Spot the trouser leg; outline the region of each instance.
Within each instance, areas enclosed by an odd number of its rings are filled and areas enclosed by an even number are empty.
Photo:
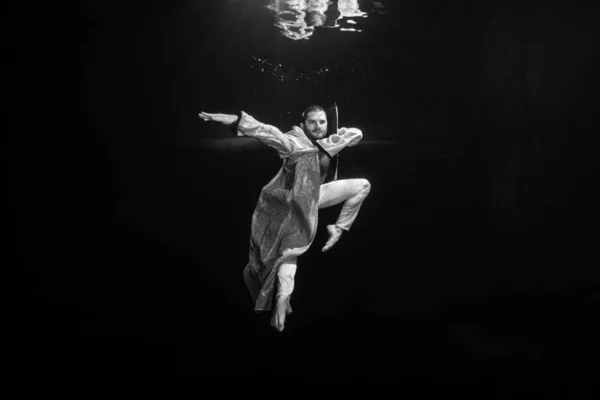
[[[370,184],[368,180],[364,179],[350,179],[331,182],[321,186],[319,202],[319,208],[324,208],[345,202],[343,206],[337,221],[336,226],[347,231],[353,223],[364,200],[370,192]],[[290,297],[294,289],[294,280],[297,267],[297,258],[293,258],[285,263],[280,265],[277,272],[278,282],[277,296],[285,296]]]
[[[285,296],[290,297],[294,289],[294,279],[296,271],[297,265],[296,259],[291,259],[285,263],[280,265],[277,272],[278,282],[277,297],[281,296]]]
[[[335,225],[344,230],[348,231],[356,218],[363,202],[370,192],[370,184],[368,180],[364,179],[350,179],[346,180],[341,180],[330,182],[321,186],[319,202],[319,209],[328,207],[345,202]]]

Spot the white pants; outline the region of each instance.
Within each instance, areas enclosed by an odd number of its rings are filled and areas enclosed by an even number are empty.
[[[350,179],[346,180],[338,180],[321,185],[318,207],[320,209],[336,205],[345,202],[335,225],[343,230],[348,231],[356,218],[362,203],[370,191],[370,184],[368,180],[364,179]],[[281,265],[278,270],[278,286],[277,295],[291,296],[294,288],[294,280],[297,264],[297,259],[295,258]]]

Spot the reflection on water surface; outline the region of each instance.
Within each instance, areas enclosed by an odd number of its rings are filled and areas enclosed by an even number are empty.
[[[332,28],[344,31],[362,32],[356,21],[368,16],[367,12],[360,9],[368,5],[372,12],[378,14],[385,13],[383,4],[379,1],[372,2],[353,0],[274,0],[266,7],[274,12],[275,21],[274,25],[279,29],[281,34],[289,39],[296,40],[309,39],[314,33],[316,28]]]

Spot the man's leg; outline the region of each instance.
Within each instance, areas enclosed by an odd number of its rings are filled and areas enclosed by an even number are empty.
[[[319,209],[339,204],[344,202],[341,212],[335,224],[327,226],[329,235],[329,239],[321,251],[328,251],[339,239],[343,231],[348,231],[356,218],[363,202],[370,192],[370,184],[368,180],[364,179],[349,179],[347,180],[341,180],[330,182],[321,186],[319,202]]]
[[[278,284],[275,309],[274,307],[271,323],[278,331],[283,331],[286,316],[292,312],[290,301],[291,295],[294,289],[294,279],[297,265],[296,262],[297,258],[293,258],[280,266],[277,273]]]

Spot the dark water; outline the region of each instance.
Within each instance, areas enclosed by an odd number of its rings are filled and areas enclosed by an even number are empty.
[[[572,2],[534,2],[527,6],[511,1],[448,1],[358,2],[367,17],[342,19],[336,28],[316,27],[309,38],[295,41],[283,36],[266,1],[190,2],[81,2],[74,19],[48,6],[42,50],[42,125],[55,129],[38,145],[25,148],[39,163],[23,165],[24,179],[15,181],[23,211],[17,232],[32,294],[27,296],[30,346],[36,372],[67,371],[93,376],[140,373],[209,375],[304,376],[336,380],[355,375],[364,381],[408,382],[413,375],[441,384],[484,384],[485,397],[506,398],[522,386],[559,398],[586,398],[597,363],[598,272],[594,230],[598,199],[595,193],[596,66],[596,11]],[[251,213],[260,189],[280,167],[276,154],[249,141],[245,149],[224,140],[231,133],[198,120],[199,111],[232,113],[242,110],[285,131],[298,122],[301,111],[312,103],[328,105],[335,101],[340,109],[340,125],[359,127],[365,135],[361,145],[344,151],[340,160],[340,178],[365,177],[373,187],[352,230],[329,254],[318,251],[327,238],[322,227],[335,219],[340,207],[322,210],[315,246],[300,259],[292,314],[282,335],[268,327],[268,315],[254,314],[240,274],[247,257]],[[339,29],[353,26],[361,32]]]

